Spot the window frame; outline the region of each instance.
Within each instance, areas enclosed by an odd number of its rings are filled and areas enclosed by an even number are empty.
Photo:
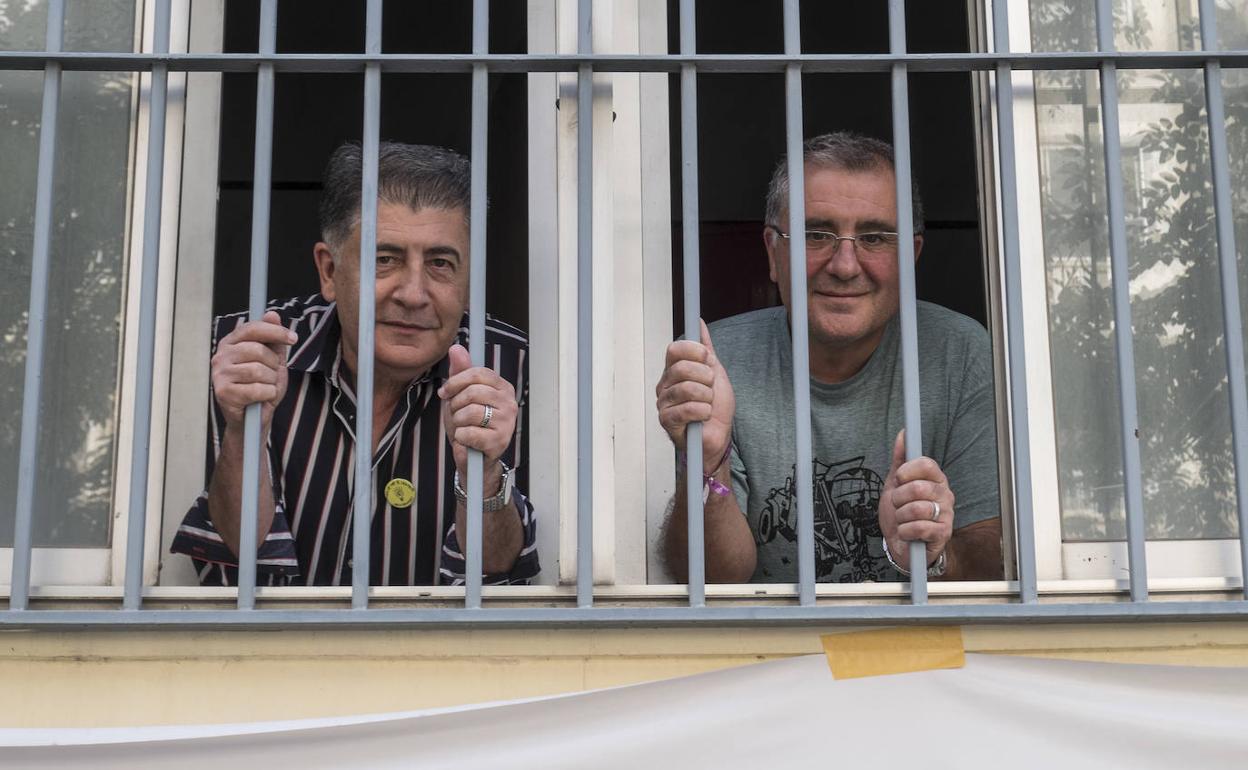
[[[183,457],[181,449],[171,445],[172,427],[176,421],[188,418],[182,422],[188,425],[199,425],[198,434],[203,439],[203,416],[207,397],[206,376],[208,339],[203,330],[206,318],[202,316],[204,305],[193,306],[179,301],[186,296],[194,296],[197,290],[203,296],[203,283],[193,281],[193,272],[178,270],[179,266],[186,267],[193,261],[189,259],[198,232],[201,241],[211,243],[211,238],[202,238],[204,220],[193,218],[202,212],[190,210],[189,205],[180,212],[178,208],[184,197],[188,201],[205,199],[188,194],[188,189],[202,196],[205,187],[201,184],[193,189],[185,186],[195,174],[187,174],[188,170],[212,168],[213,172],[209,178],[215,179],[215,163],[208,160],[215,158],[216,142],[205,143],[209,149],[204,150],[204,138],[214,136],[214,131],[219,130],[219,110],[216,120],[197,121],[186,129],[188,133],[183,137],[181,118],[187,116],[182,110],[189,112],[192,103],[207,116],[212,115],[211,98],[204,102],[179,102],[175,95],[188,84],[185,77],[176,73],[170,73],[170,93],[169,128],[165,146],[165,165],[163,169],[165,202],[162,212],[160,256],[161,278],[156,294],[157,324],[156,346],[158,351],[154,376],[154,397],[151,406],[154,415],[165,415],[165,419],[155,418],[152,422],[152,451],[150,456],[152,471],[150,475],[148,489],[137,492],[145,495],[148,503],[146,509],[147,536],[144,545],[144,584],[149,584],[155,577],[155,570],[159,560],[160,526],[151,526],[158,521],[162,507],[172,513],[162,524],[167,532],[171,526],[175,527],[186,498],[172,481],[180,473],[184,482],[187,474],[185,466],[171,474],[166,464],[172,456]],[[1023,418],[1032,429],[1032,463],[1030,467],[1033,479],[1033,503],[1038,501],[1050,505],[1047,509],[1040,505],[1036,506],[1037,559],[1042,568],[1040,575],[1042,580],[1056,581],[1061,585],[1055,586],[1050,582],[1047,590],[1062,591],[1114,591],[1117,576],[1112,568],[1108,570],[1107,580],[1090,582],[1076,580],[1074,575],[1069,574],[1065,565],[1068,548],[1060,540],[1060,512],[1056,497],[1056,451],[1053,445],[1055,437],[1052,421],[1052,374],[1049,369],[1047,315],[1044,305],[1046,301],[1045,292],[1033,289],[1024,293],[1025,326],[1024,334],[1028,347],[1028,371],[1022,374],[1028,378],[1028,392],[1034,400],[1028,413]],[[618,269],[627,256],[628,248],[617,249],[615,226],[611,218],[612,213],[618,217],[624,209],[613,205],[613,196],[634,194],[648,184],[657,185],[654,189],[666,189],[667,179],[665,173],[660,184],[656,177],[656,168],[645,165],[652,157],[641,151],[641,142],[645,136],[663,136],[666,128],[666,119],[659,121],[657,113],[649,114],[644,110],[639,110],[641,118],[635,129],[630,125],[628,135],[639,137],[637,143],[624,153],[606,155],[601,168],[611,169],[612,173],[595,174],[595,201],[596,211],[605,211],[603,218],[596,218],[597,229],[603,232],[596,233],[597,246],[602,247],[597,256]],[[892,618],[913,619],[917,617],[947,618],[991,618],[1014,619],[1046,616],[1046,610],[1039,602],[1024,608],[1027,612],[1011,612],[1011,606],[1007,603],[994,604],[987,608],[976,609],[973,602],[962,605],[939,607],[924,607],[920,605],[896,608],[905,611],[892,613],[867,605],[855,605],[834,613],[828,607],[818,608],[828,611],[819,613],[812,607],[809,613],[786,611],[800,608],[781,608],[774,612],[769,612],[764,609],[757,611],[749,607],[736,609],[736,616],[729,613],[715,614],[710,610],[693,607],[683,608],[685,614],[678,613],[666,616],[684,621],[703,620],[711,622],[733,618],[745,618],[764,621],[770,619],[781,621],[823,622],[836,619],[887,619]],[[575,276],[570,277],[569,265],[575,265],[576,243],[568,227],[567,204],[560,202],[555,208],[553,217],[548,211],[533,221],[544,228],[547,235],[554,233],[559,247],[553,263],[556,277],[551,293],[539,295],[539,299],[554,296],[558,301],[550,303],[556,307],[559,315],[563,315],[568,296],[566,292],[570,289],[575,300]],[[602,510],[594,513],[604,517],[600,522],[608,526],[596,527],[596,533],[602,538],[594,540],[596,554],[600,543],[610,557],[597,559],[597,563],[604,566],[604,574],[593,576],[609,583],[618,576],[611,572],[618,566],[614,559],[618,542],[636,537],[637,529],[628,530],[625,537],[621,537],[620,517],[615,514],[623,508],[618,505],[621,498],[610,487],[610,483],[619,480],[610,461],[611,453],[605,452],[598,454],[606,468],[602,493],[606,501]],[[639,351],[643,359],[643,367],[654,367],[653,356],[649,349],[657,341],[665,344],[669,335],[662,331],[667,322],[665,315],[659,315],[660,324],[642,323],[642,337],[644,344],[631,346],[623,351],[612,348],[616,354],[611,357],[601,356],[595,363],[594,378],[602,382],[611,380],[600,380],[617,374],[637,359],[633,358]],[[1039,217],[1034,215],[1039,209],[1038,189],[1039,171],[1035,153],[1025,152],[1028,145],[1019,143],[1018,147],[1023,149],[1018,155],[1020,176],[1025,183],[1020,189],[1019,210],[1024,211],[1024,202],[1035,207],[1034,211],[1028,207],[1029,217],[1021,217],[1021,244],[1024,249],[1033,248],[1041,239],[1029,237],[1033,232],[1028,227],[1038,228]],[[122,482],[130,477],[128,472],[134,449],[132,434],[133,418],[136,408],[134,402],[134,373],[123,367],[124,375],[122,387],[122,420],[119,424],[118,434],[126,437],[124,445],[119,450],[117,494],[118,499],[126,499],[129,495]],[[572,480],[575,476],[575,441],[559,443],[557,451],[559,474],[555,476],[553,482],[548,479],[543,483],[553,484],[556,495],[550,499],[560,498],[557,518],[563,521],[571,521],[575,516],[570,511]],[[621,316],[616,313],[617,307],[611,302],[613,294],[623,290],[614,276],[602,282],[603,303],[597,306],[596,313],[602,314],[602,323],[594,326],[595,337],[601,336],[609,342],[613,336],[612,331],[618,331]],[[820,597],[842,597],[873,598],[883,596],[904,596],[906,590],[903,584],[881,586],[818,586],[817,592]],[[640,622],[654,616],[654,607],[644,607],[634,611],[636,615],[630,615],[627,608],[609,608],[591,609],[578,615],[578,622],[616,622],[624,624]],[[934,587],[933,595],[963,596],[980,594],[994,596],[1004,594],[1008,597],[1015,589],[1006,581],[993,581],[985,584],[957,584]],[[566,168],[565,159],[575,156],[575,146],[569,146],[566,140],[574,135],[561,120],[559,129],[550,133],[555,137],[554,152],[542,156],[546,163],[538,165],[542,168]],[[749,597],[762,595],[788,598],[795,593],[792,586],[778,585],[764,586],[730,586],[712,589],[711,595],[728,596],[741,593]],[[613,126],[612,101],[595,102],[594,121],[598,131],[595,143],[597,149],[604,152],[613,149],[606,137],[606,129]],[[132,270],[128,278],[128,301],[126,309],[125,354],[122,361],[129,361],[137,344],[130,336],[135,333],[132,321],[136,314],[133,306],[137,303],[135,283],[137,279]],[[530,613],[525,615],[509,614],[509,610],[487,613],[496,618],[504,618],[503,622],[528,623],[539,623],[556,618],[552,613],[563,612],[556,609],[515,610]],[[622,426],[618,411],[601,406],[605,401],[595,401],[600,407],[601,414],[595,417],[605,426],[596,432],[597,442],[608,442],[613,431]],[[650,429],[642,435],[642,440],[647,449],[654,447],[654,457],[647,456],[645,465],[650,465],[652,459],[659,464],[665,454],[670,463],[672,453],[663,440],[652,443],[656,436],[652,419],[644,419],[642,424],[650,424]],[[218,616],[206,610],[202,620],[193,622],[232,624],[246,624],[256,622],[279,622],[283,621],[254,621],[254,613],[232,611]],[[146,146],[144,113],[141,102],[135,136],[135,168],[136,178],[143,179],[145,153],[138,151]],[[177,29],[187,33],[191,7],[188,0],[175,0],[173,50],[177,51],[180,40]],[[649,598],[667,595],[684,595],[671,592],[680,587],[623,585],[616,595],[634,594]],[[570,416],[575,413],[575,404],[568,408],[567,394],[575,389],[565,387],[568,374],[566,370],[557,374],[560,395],[555,412],[556,416],[570,420]],[[554,190],[550,186],[550,177],[543,177],[538,183],[547,185],[543,190],[556,200],[563,201],[569,192],[564,180],[576,178],[574,174],[554,173]],[[376,592],[379,597],[407,598],[413,595],[442,595],[454,597],[462,596],[461,592],[452,590],[447,592],[418,587],[414,589]],[[666,263],[659,261],[658,255],[663,249],[662,239],[657,237],[642,248],[647,260],[654,259],[654,265],[659,266],[666,272],[670,272],[670,232],[666,247],[669,251]],[[491,596],[510,597],[568,595],[566,591],[559,591],[557,587],[551,587],[553,591],[523,589],[515,591],[500,588],[490,592]],[[188,622],[188,611],[166,613],[145,612],[146,617],[138,623],[177,623]],[[1195,614],[1202,612],[1208,615],[1231,615],[1244,613],[1243,601],[1227,603],[1220,608],[1203,605],[1190,613]],[[1020,87],[1020,97],[1016,98],[1013,115],[1017,118],[1020,104],[1026,109],[1028,91],[1026,87],[1030,80],[1029,72],[1012,71],[1013,82]],[[603,1],[596,4],[604,8],[635,8],[638,15],[631,21],[640,22],[644,7],[657,6],[661,0],[635,0],[635,4],[622,3],[612,6]],[[343,596],[343,591],[322,591],[314,590],[307,592],[286,592],[280,591],[264,592],[263,596],[284,597]],[[1183,614],[1183,610],[1157,608],[1157,604],[1147,605],[1141,602],[1126,609],[1140,614],[1161,617],[1167,612]],[[1033,132],[1030,138],[1033,151],[1037,147],[1035,135],[1034,108],[1032,103],[1033,120],[1016,120],[1016,141],[1020,136],[1026,141],[1028,126]],[[530,109],[550,114],[549,102],[542,103],[549,95],[549,91],[530,90]],[[563,360],[570,360],[562,355],[567,351],[576,351],[576,345],[565,336],[558,338],[557,344],[545,352],[548,357],[552,351]],[[124,548],[112,548],[109,552],[112,560],[114,582],[124,567]],[[383,622],[390,623],[419,622],[430,619],[419,617],[420,609],[403,614],[402,612]],[[531,7],[555,9],[571,6],[573,0],[531,0]],[[1027,259],[1026,255],[1032,253],[1025,250],[1025,257],[1022,261],[1025,269],[1030,261],[1032,270],[1039,268],[1042,279],[1038,282],[1024,281],[1027,285],[1044,287],[1043,260]],[[558,16],[557,35],[559,39],[559,50],[565,50],[563,38],[574,25],[566,20],[567,16]],[[566,550],[567,544],[576,542],[574,533],[570,535],[566,526],[559,526],[557,534],[558,546],[561,552]],[[637,324],[639,316],[644,321],[653,321],[655,314],[647,313],[636,314],[637,307],[627,308],[624,324]],[[622,92],[627,89],[626,80],[616,80],[622,76],[595,75],[596,81],[600,78],[604,86],[610,85]],[[666,206],[642,206],[639,202],[634,210],[649,212],[649,216],[666,218]],[[209,3],[197,4],[195,11],[224,13],[221,0],[213,0]],[[131,232],[139,232],[143,229],[140,206],[132,206]],[[648,505],[652,495],[658,495],[664,481],[657,481],[653,489],[649,488],[643,497],[647,504],[646,512],[653,516],[656,510]],[[1013,16],[1017,23],[1013,25],[1013,34],[1018,35],[1020,30],[1025,29],[1027,14],[1014,12]],[[322,619],[301,616],[296,612],[292,619],[304,618],[308,622],[343,623],[356,621],[344,619]],[[649,417],[649,409],[643,400],[640,404],[630,403],[631,414],[638,414]],[[1112,611],[1099,612],[1085,609],[1080,617],[1115,617]],[[113,537],[121,537],[125,543],[124,516],[119,516],[119,525],[115,527]],[[1048,462],[1053,466],[1053,484],[1047,484],[1042,474]],[[1187,581],[1187,577],[1179,576],[1178,581],[1191,585],[1210,586],[1210,581]],[[646,481],[669,478],[667,474],[659,476],[652,473],[653,468],[647,468]],[[550,82],[556,86],[555,95],[563,93],[558,87],[559,80],[568,75],[555,75],[550,77]],[[998,184],[992,191],[997,198],[997,215],[1003,211]],[[48,615],[52,620],[35,622],[73,622],[71,618],[60,618],[55,613]],[[559,425],[556,429],[554,440],[562,442],[562,432],[566,430],[566,425]],[[663,84],[662,93],[666,94],[666,75],[659,75],[652,79]],[[208,95],[213,94],[211,78],[205,88],[197,93]],[[187,247],[188,259],[179,263],[180,247]],[[565,580],[568,572],[562,564],[554,572]],[[998,392],[1005,398],[1005,382],[999,379],[997,383]],[[191,442],[195,452],[200,452],[206,441]],[[184,368],[174,367],[175,360],[193,362]],[[608,601],[614,593],[610,591],[603,591],[597,595]],[[594,36],[607,35],[603,28],[595,25]],[[157,0],[144,0],[145,11],[149,10]],[[126,623],[131,621],[111,619],[99,621],[103,623]],[[1008,0],[1015,6],[1022,5],[1026,11],[1025,0]],[[1044,570],[1054,570],[1056,564],[1056,577],[1046,577]],[[1036,368],[1043,370],[1043,377],[1038,380],[1034,379]],[[646,77],[628,72],[628,76],[637,78],[640,84]],[[1063,617],[1055,608],[1049,607],[1047,613]],[[446,616],[449,622],[462,622],[458,616]],[[193,411],[191,401],[198,397],[199,408]],[[187,592],[191,595],[208,596],[212,592]],[[152,14],[144,12],[145,30]],[[531,238],[535,238],[540,228],[531,227]],[[127,259],[129,264],[135,263],[134,253],[129,253]],[[151,50],[145,33],[143,50]],[[1056,545],[1057,562],[1052,561],[1054,554],[1049,551]],[[1150,553],[1155,550],[1154,545],[1168,545],[1172,543],[1149,544]],[[141,194],[141,185],[136,185],[133,196]],[[200,265],[211,264],[211,260],[196,260]],[[604,92],[615,98],[611,88],[603,88]],[[219,98],[219,73],[211,73],[217,77],[218,84],[216,93]],[[600,50],[610,50],[611,46],[602,43]],[[197,226],[183,227],[184,222],[193,222]],[[184,219],[179,215],[184,212],[193,215]],[[175,9],[181,9],[186,12],[180,17]],[[618,380],[613,393],[620,393]],[[1176,582],[1177,590],[1188,590]],[[178,343],[183,340],[195,341],[184,345]],[[132,238],[128,252],[133,251],[134,245]],[[170,592],[167,596],[179,596],[178,592]],[[216,207],[209,207],[214,218]],[[1056,539],[1051,539],[1055,527],[1057,534]],[[1036,181],[1035,185],[1026,184],[1027,180]],[[542,75],[530,74],[530,78],[538,78]],[[647,378],[653,369],[645,369]],[[202,464],[198,468],[202,482]],[[634,505],[638,497],[634,496],[630,505]],[[184,387],[189,382],[194,382],[193,387]],[[1007,442],[1001,441],[1003,453]],[[702,614],[701,618],[694,617],[699,610]],[[530,153],[534,152],[535,142],[530,147]],[[657,99],[656,95],[660,91],[654,91],[651,96]],[[604,141],[598,143],[597,136],[603,137]],[[599,287],[595,287],[595,295],[599,295]],[[644,215],[640,221],[657,221],[646,219]],[[1046,413],[1048,418],[1047,428],[1044,420]],[[437,617],[432,617],[432,622],[439,622]],[[376,63],[370,63],[368,67],[376,67]],[[172,502],[176,491],[176,505]],[[646,538],[642,542],[654,544]],[[649,33],[655,34],[654,28],[650,28]],[[1046,412],[1045,398],[1049,399]],[[1052,451],[1034,451],[1038,448]],[[188,23],[178,23],[179,18]],[[998,347],[995,355],[1002,353]],[[1020,46],[1014,50],[1026,50]],[[188,137],[196,137],[193,143]],[[1038,361],[1039,367],[1031,367]],[[622,584],[629,581],[618,579]],[[626,18],[625,28],[630,23]],[[638,38],[639,47],[643,38]],[[190,42],[184,39],[183,46]],[[564,317],[575,316],[574,312]],[[560,332],[567,332],[566,326]],[[990,190],[985,190],[985,198]],[[609,515],[615,519],[605,519]],[[1042,558],[1051,559],[1047,563]],[[1127,611],[1119,608],[1119,613]],[[208,131],[200,135],[199,131]],[[166,505],[159,505],[162,500]],[[1158,577],[1165,580],[1164,575]],[[1032,176],[1026,176],[1024,171]]]

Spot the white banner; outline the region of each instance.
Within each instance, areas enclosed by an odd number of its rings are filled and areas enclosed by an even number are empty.
[[[0,766],[31,768],[91,767],[146,768],[338,767],[521,768],[698,768],[853,767],[973,768],[988,767],[1105,768],[1248,768],[1248,670],[1090,663],[968,654],[965,668],[834,681],[824,655],[801,657],[659,682],[533,700],[374,716],[217,726],[85,729],[0,729]]]

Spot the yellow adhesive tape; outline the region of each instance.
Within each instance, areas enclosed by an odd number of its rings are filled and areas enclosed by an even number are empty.
[[[961,627],[919,627],[887,629],[826,635],[820,637],[833,677],[839,679],[884,675],[947,668],[962,668],[965,664],[965,653]]]

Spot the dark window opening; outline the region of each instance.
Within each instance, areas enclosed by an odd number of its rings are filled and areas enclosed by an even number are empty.
[[[699,222],[702,315],[708,321],[780,303],[779,292],[769,278],[762,234],[766,188],[774,166],[785,150],[784,76],[779,74],[700,74],[698,78]],[[972,76],[964,73],[911,73],[909,78],[912,172],[919,184],[926,211],[926,244],[916,266],[917,298],[945,306],[987,325],[986,286],[977,177]],[[808,73],[803,76],[803,135],[807,137],[838,130],[848,130],[892,141],[891,83],[888,74]],[[726,0],[700,5],[697,26],[698,53],[783,53],[782,3],[777,0]],[[888,49],[888,5],[880,3],[802,3],[801,10],[802,50],[807,53],[886,53]],[[970,48],[967,4],[959,0],[907,3],[907,46],[911,52],[968,52]],[[679,76],[670,77],[672,180],[674,334],[683,333],[683,307],[680,112]],[[678,2],[669,0],[669,52],[680,51]]]
[[[312,294],[319,289],[311,251],[318,239],[317,209],[324,166],[332,150],[346,140],[360,140],[362,130],[363,74],[277,74],[275,88],[268,296],[274,298]],[[487,310],[491,315],[526,329],[528,316],[527,85],[524,74],[490,75],[488,172],[489,210],[487,233],[488,267]],[[224,74],[222,89],[220,166],[213,313],[220,314],[246,309],[248,298],[255,125],[255,74]],[[387,74],[382,76],[380,137],[384,139],[443,146],[469,155],[471,124],[471,77],[466,74]],[[383,52],[469,52],[471,48],[471,3],[422,2],[387,3],[383,23]],[[365,5],[307,0],[279,5],[277,51],[339,53],[363,51]],[[494,3],[490,11],[490,51],[521,54],[527,50],[527,19],[525,3]],[[225,15],[224,52],[257,51],[258,3],[231,1]]]

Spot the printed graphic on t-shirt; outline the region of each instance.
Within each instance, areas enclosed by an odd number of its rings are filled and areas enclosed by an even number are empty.
[[[813,463],[814,507],[814,531],[816,562],[816,580],[823,582],[854,582],[890,580],[887,563],[882,557],[881,541],[882,535],[878,519],[878,507],[883,481],[879,474],[864,465],[864,456],[825,464],[816,458]],[[771,489],[767,495],[755,535],[759,546],[765,546],[775,540],[777,533],[791,543],[797,543],[796,507],[794,503],[794,471],[787,477],[785,487]]]

